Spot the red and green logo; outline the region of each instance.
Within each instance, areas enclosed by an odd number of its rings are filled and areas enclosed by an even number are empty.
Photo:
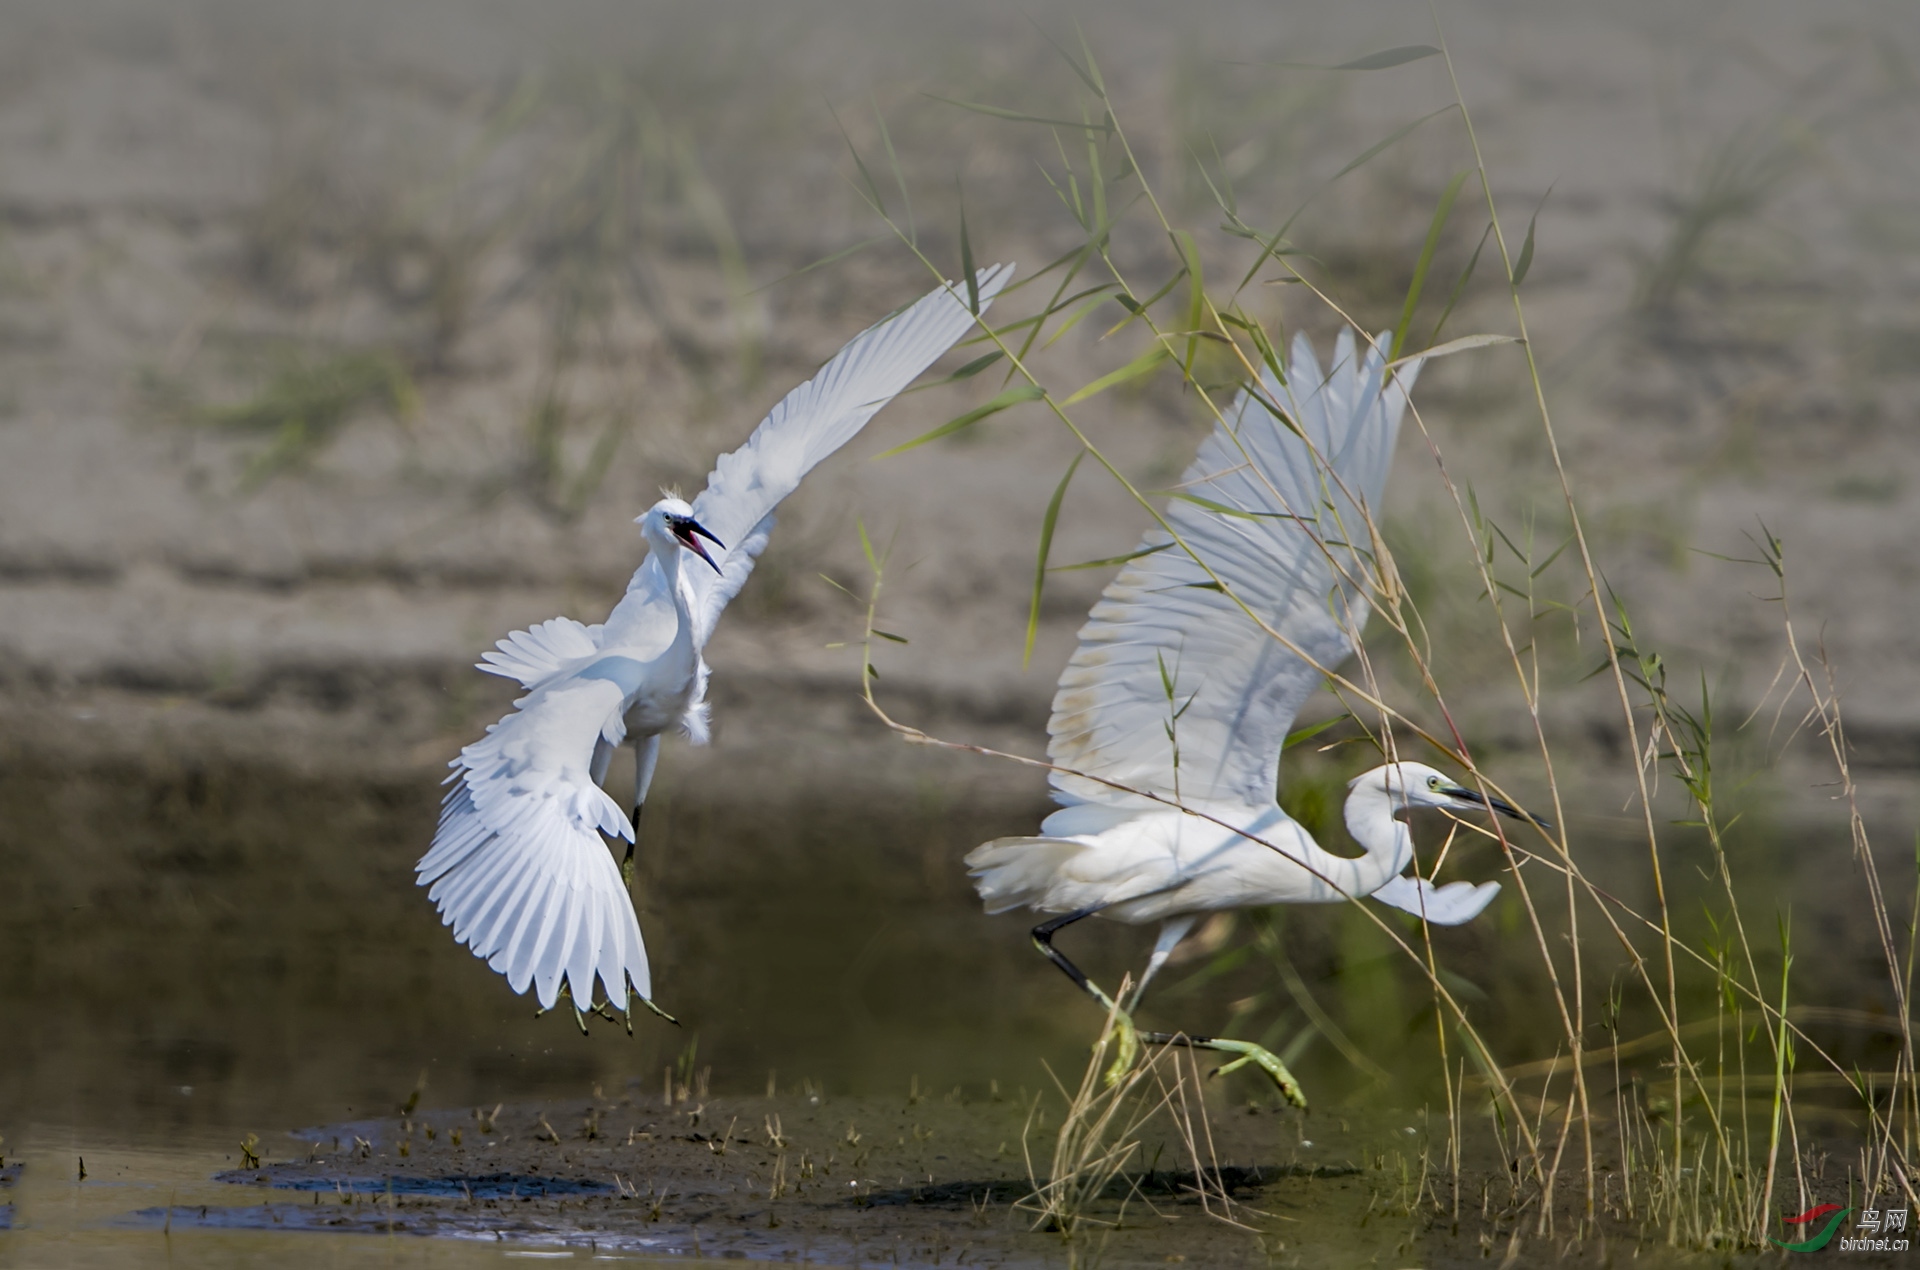
[[[1829,1214],[1834,1214],[1817,1235],[1798,1242],[1786,1242],[1770,1237],[1770,1241],[1785,1250],[1792,1252],[1813,1252],[1823,1249],[1830,1241],[1841,1222],[1854,1210],[1850,1207],[1844,1208],[1834,1203],[1827,1203],[1810,1209],[1796,1216],[1781,1219],[1786,1226],[1799,1226],[1806,1230],[1815,1222]]]

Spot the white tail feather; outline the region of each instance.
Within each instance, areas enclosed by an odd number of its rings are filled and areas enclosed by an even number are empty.
[[[988,914],[997,914],[1021,907],[1045,908],[1048,891],[1057,883],[1064,864],[1072,856],[1088,849],[1085,843],[1068,839],[1041,837],[1010,837],[993,840],[974,849],[964,859]]]

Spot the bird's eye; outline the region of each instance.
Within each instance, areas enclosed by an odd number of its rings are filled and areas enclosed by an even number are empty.
[[[1430,789],[1439,789],[1440,781],[1438,776],[1429,776],[1427,783]]]

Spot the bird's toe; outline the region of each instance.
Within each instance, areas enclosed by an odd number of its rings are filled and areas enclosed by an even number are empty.
[[[1105,1086],[1112,1087],[1118,1084],[1134,1066],[1140,1053],[1140,1041],[1138,1033],[1130,1018],[1125,1013],[1116,1013],[1112,1033],[1115,1045],[1114,1056],[1104,1075]]]
[[[1226,1075],[1249,1065],[1257,1066],[1276,1086],[1284,1098],[1298,1109],[1306,1110],[1307,1102],[1303,1090],[1283,1061],[1265,1048],[1249,1042],[1215,1040],[1210,1042],[1210,1047],[1221,1051],[1238,1054],[1238,1057],[1215,1070],[1211,1075],[1216,1076]]]

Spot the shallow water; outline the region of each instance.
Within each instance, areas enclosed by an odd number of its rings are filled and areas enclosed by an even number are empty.
[[[463,1108],[589,1100],[614,1107],[658,1104],[668,1068],[717,1097],[948,1099],[956,1105],[1019,1105],[1081,1069],[1098,1017],[1029,947],[1022,917],[981,918],[957,861],[974,842],[1030,827],[1041,808],[1013,801],[983,808],[933,784],[878,801],[818,790],[759,806],[700,802],[684,784],[657,797],[645,822],[638,889],[662,1003],[685,1022],[678,1030],[644,1017],[633,1036],[600,1021],[583,1037],[569,1016],[542,1017],[446,935],[410,872],[432,829],[437,791],[430,780],[353,785],[245,770],[46,771],[18,765],[0,775],[0,851],[17,880],[0,895],[0,1024],[7,1074],[0,1086],[0,1154],[26,1166],[0,1195],[14,1228],[0,1238],[0,1266],[181,1263],[328,1265],[372,1256],[368,1235],[233,1229],[185,1217],[163,1233],[143,1211],[247,1207],[215,1174],[238,1167],[246,1134],[270,1160],[299,1159],[298,1125],[386,1124],[408,1100],[458,1116]],[[1392,1083],[1376,1085],[1322,1039],[1291,1054],[1323,1126],[1357,1106],[1423,1104],[1432,1021],[1424,991],[1336,909],[1286,913],[1279,938],[1303,982]],[[1782,828],[1744,841],[1741,860],[1767,905],[1792,897],[1797,947],[1796,1000],[1866,1016],[1881,1007],[1885,975],[1843,869],[1844,839]],[[1517,909],[1499,906],[1479,924],[1437,937],[1495,1047],[1518,1061],[1556,1053],[1535,958]],[[1144,1016],[1156,1025],[1301,1033],[1305,1027],[1258,956],[1233,957],[1251,931],[1243,922],[1218,951],[1172,969]],[[452,1177],[476,1194],[555,1175],[524,1161],[394,1185],[385,1174],[325,1185],[442,1199]],[[1145,934],[1088,922],[1060,938],[1097,978],[1114,980],[1144,952]],[[464,1265],[530,1249],[380,1237],[378,1255],[398,1265]],[[1606,884],[1627,899],[1645,891],[1644,847],[1596,855]],[[1849,1024],[1825,1039],[1868,1069],[1885,1060],[1886,1038]],[[1270,1089],[1239,1076],[1215,1087],[1215,1113],[1274,1105]],[[1676,912],[1695,912],[1707,890],[1684,847],[1675,857]],[[1275,1117],[1260,1167],[1303,1133],[1291,1118]],[[1002,1162],[993,1175],[1003,1186],[1025,1172]],[[1462,868],[1490,871],[1492,860],[1467,855]]]
[[[830,1265],[1069,1265],[1068,1248],[1013,1204],[1027,1191],[1021,1141],[1031,1111],[1011,1100],[800,1097],[662,1102],[654,1099],[560,1100],[505,1111],[484,1125],[458,1112],[315,1128],[259,1164],[236,1169],[218,1143],[185,1134],[165,1149],[109,1150],[80,1161],[40,1151],[27,1161],[18,1191],[27,1220],[0,1243],[0,1265],[284,1264],[305,1267],[374,1260],[397,1265],[467,1266],[525,1259],[631,1260],[791,1260]],[[1310,1213],[1327,1220],[1333,1238],[1309,1237],[1310,1265],[1371,1263],[1386,1247],[1410,1245],[1414,1227],[1402,1217],[1350,1238],[1381,1185],[1355,1158],[1358,1146],[1382,1127],[1328,1123],[1320,1141],[1303,1141],[1285,1115],[1222,1116],[1214,1128],[1213,1206],[1226,1194],[1243,1226],[1208,1220],[1170,1132],[1158,1133],[1146,1151],[1170,1164],[1141,1178],[1126,1239],[1103,1246],[1107,1265],[1140,1266],[1187,1260],[1212,1266],[1270,1265],[1280,1246],[1260,1232]],[[1108,1218],[1123,1213],[1118,1192],[1098,1208]]]
[[[188,1220],[204,1205],[214,1212],[235,1202],[234,1187],[212,1179],[233,1160],[233,1144],[225,1134],[189,1133],[177,1135],[164,1147],[108,1147],[86,1134],[56,1146],[56,1135],[40,1133],[12,1187],[0,1192],[0,1200],[11,1200],[16,1223],[0,1239],[0,1267],[105,1267],[188,1266],[215,1268],[270,1264],[300,1270],[369,1265],[433,1268],[512,1264],[532,1249],[454,1241],[384,1238],[316,1232],[289,1235],[271,1230],[201,1227]],[[176,1228],[134,1214],[170,1206],[182,1219]],[[81,1181],[76,1170],[83,1157],[88,1175]]]
[[[930,1087],[1008,1076],[995,1059],[1073,1046],[1082,1020],[1023,941],[1020,921],[985,922],[968,902],[957,858],[972,843],[1017,824],[1021,809],[964,817],[926,799],[891,816],[818,802],[776,807],[697,807],[665,796],[648,810],[637,885],[661,1003],[683,1021],[677,1029],[643,1016],[631,1038],[603,1022],[583,1038],[569,1016],[534,1017],[534,1005],[448,938],[410,872],[431,832],[438,791],[430,779],[384,787],[345,787],[253,772],[45,774],[15,769],[0,778],[6,854],[21,881],[0,900],[0,1002],[14,1059],[0,1099],[0,1133],[29,1120],[126,1133],[208,1124],[271,1129],[394,1110],[423,1078],[431,1101],[458,1103],[649,1082],[697,1041],[697,1066],[715,1066],[723,1084],[812,1081],[838,1089],[903,1088],[915,1073]]]

